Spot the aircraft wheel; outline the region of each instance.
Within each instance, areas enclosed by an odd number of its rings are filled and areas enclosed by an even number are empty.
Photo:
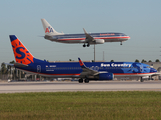
[[[86,47],[85,43],[83,46],[84,47]]]
[[[87,79],[84,80],[85,83],[89,83],[89,80]]]
[[[122,42],[119,44],[122,45]]]
[[[144,82],[144,81],[141,76],[140,82]]]
[[[89,45],[91,44],[87,44],[87,47],[91,46]]]
[[[81,79],[83,78],[79,79],[79,83],[83,83],[83,79]]]

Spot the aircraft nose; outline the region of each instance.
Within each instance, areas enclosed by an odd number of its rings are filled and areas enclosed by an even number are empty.
[[[152,69],[151,67],[150,72],[157,72],[157,70],[153,68]]]

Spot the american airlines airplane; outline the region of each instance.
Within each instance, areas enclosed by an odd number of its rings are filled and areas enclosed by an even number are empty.
[[[63,43],[70,43],[68,44],[75,43],[82,43],[83,45],[83,47],[88,47],[92,44],[104,44],[106,42],[120,42],[121,46],[123,44],[121,43],[127,40],[131,38],[130,37],[122,33],[112,33],[114,32],[110,33],[87,33],[85,29],[83,27],[84,33],[85,34],[66,34],[57,32],[45,19],[41,19],[45,33],[45,34],[44,38],[52,41]]]
[[[15,35],[10,35],[10,38],[13,51],[16,62],[17,63],[11,64],[7,64],[13,66],[16,68],[28,73],[38,74],[42,76],[46,76],[56,78],[68,78],[66,77],[73,78],[79,78],[79,83],[83,83],[83,80],[86,84],[87,83],[91,80],[96,80],[100,81],[107,80],[113,80],[115,76],[116,77],[126,77],[124,76],[131,77],[139,77],[141,78],[141,82],[143,82],[143,81],[142,77],[156,75],[157,70],[156,70],[148,65],[142,63],[130,62],[85,62],[83,63],[80,58],[78,58],[79,62],[63,62],[59,63],[53,62],[53,63],[38,59],[33,56],[22,43]]]

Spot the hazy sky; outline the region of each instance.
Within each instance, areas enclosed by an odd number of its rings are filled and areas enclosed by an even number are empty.
[[[21,41],[36,58],[49,60],[50,61],[55,61],[57,60],[66,61],[70,59],[75,60],[79,57],[83,60],[93,60],[93,44],[88,48],[83,48],[82,45],[84,44],[67,44],[52,42],[43,38],[44,32],[41,21],[41,18],[45,18],[54,28],[55,30],[59,32],[63,31],[65,33],[83,33],[83,28],[85,28],[87,32],[120,32],[130,36],[131,39],[123,43],[122,47],[119,43],[107,43],[100,45],[96,45],[96,60],[103,60],[103,50],[104,52],[104,57],[107,62],[113,59],[116,61],[129,61],[133,62],[136,59],[142,60],[142,59],[155,61],[157,59],[161,59],[161,6],[161,0],[0,0],[0,63],[5,62],[9,62],[14,60],[13,52],[10,44],[9,35],[16,35]]]

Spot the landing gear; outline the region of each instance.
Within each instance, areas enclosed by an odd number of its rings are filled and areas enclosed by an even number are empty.
[[[83,83],[83,79],[81,79],[83,78],[79,79],[79,83]]]
[[[85,46],[89,47],[90,45],[91,44],[87,43],[87,46],[84,42],[83,47],[87,47]]]
[[[120,42],[120,45],[122,45],[122,42]]]
[[[140,81],[140,82],[144,82],[143,78],[141,76]]]
[[[86,83],[89,83],[89,79],[85,78],[87,79],[84,79],[85,84]],[[79,80],[79,83],[83,83],[83,79],[81,77]]]
[[[91,45],[88,43],[87,46],[88,47]]]
[[[87,79],[84,80],[85,83],[89,83],[89,80]]]

